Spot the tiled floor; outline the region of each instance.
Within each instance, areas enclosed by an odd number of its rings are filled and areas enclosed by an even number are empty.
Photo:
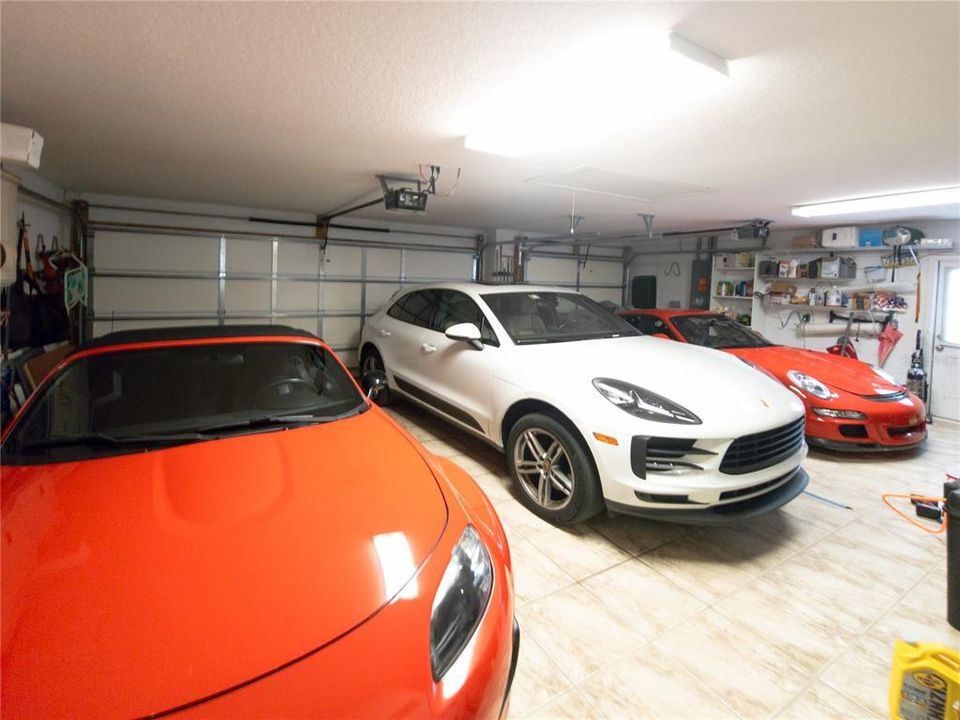
[[[625,517],[601,517],[585,525],[560,530],[538,519],[515,500],[501,454],[408,404],[398,404],[391,413],[435,453],[451,457],[473,475],[497,507],[511,542],[519,619],[523,634],[520,659],[511,699],[512,718],[884,718],[893,642],[897,636],[960,647],[960,634],[946,623],[945,543],[942,535],[929,535],[899,519],[880,501],[880,493],[913,491],[939,495],[945,471],[960,471],[960,426],[942,421],[932,425],[926,448],[908,454],[859,457],[813,452],[805,464],[811,478],[809,491],[849,507],[844,509],[806,494],[764,518],[735,526],[698,528]]]

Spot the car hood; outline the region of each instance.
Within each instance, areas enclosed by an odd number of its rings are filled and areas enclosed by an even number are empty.
[[[373,615],[410,579],[435,546],[447,523],[447,508],[436,478],[415,445],[377,408],[360,415],[332,423],[187,445],[164,450],[52,465],[3,468],[2,647],[4,715],[14,716],[140,716],[176,707],[226,689],[281,666],[339,637]]]
[[[867,364],[858,360],[828,353],[781,346],[772,346],[763,348],[733,349],[726,351],[750,361],[772,373],[785,383],[789,383],[786,373],[791,370],[796,370],[819,380],[834,388],[858,395],[874,395],[898,392],[904,390],[903,386],[888,381],[879,375]]]
[[[780,384],[727,354],[696,346],[647,336],[518,346],[525,362],[516,364],[525,368],[520,382],[545,399],[559,399],[567,410],[588,407],[614,409],[616,418],[631,416],[615,408],[594,389],[591,381],[597,377],[607,377],[629,382],[654,392],[690,410],[702,420],[696,435],[703,437],[730,437],[731,430],[738,435],[769,429],[796,419],[803,414],[802,402]],[[658,435],[681,436],[689,433],[688,425],[657,423]]]

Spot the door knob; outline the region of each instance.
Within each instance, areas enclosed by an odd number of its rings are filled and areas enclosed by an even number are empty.
[[[944,345],[940,344],[935,346],[935,350],[939,352],[942,352],[944,349]]]
[[[384,329],[380,329],[379,331],[379,335],[383,337],[388,337],[392,334],[391,333],[390,331]]]
[[[421,349],[427,353],[431,353],[436,351],[436,346],[426,343],[421,343]]]

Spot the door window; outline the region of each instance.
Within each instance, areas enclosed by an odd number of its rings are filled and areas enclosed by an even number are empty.
[[[487,319],[476,303],[469,296],[460,292],[440,289],[437,293],[437,312],[433,329],[444,333],[449,327],[461,323],[471,323],[480,329],[482,343],[499,347],[499,342]]]
[[[410,293],[400,298],[388,311],[389,316],[400,321],[426,328],[430,328],[435,317],[436,303],[436,291],[430,290],[423,290]]]
[[[946,269],[943,274],[942,319],[940,331],[940,339],[947,344],[960,346],[960,267]]]

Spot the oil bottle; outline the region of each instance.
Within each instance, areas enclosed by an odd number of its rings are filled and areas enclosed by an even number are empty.
[[[889,695],[889,716],[895,720],[960,720],[960,653],[946,646],[930,643],[913,643],[898,639],[895,644]]]

